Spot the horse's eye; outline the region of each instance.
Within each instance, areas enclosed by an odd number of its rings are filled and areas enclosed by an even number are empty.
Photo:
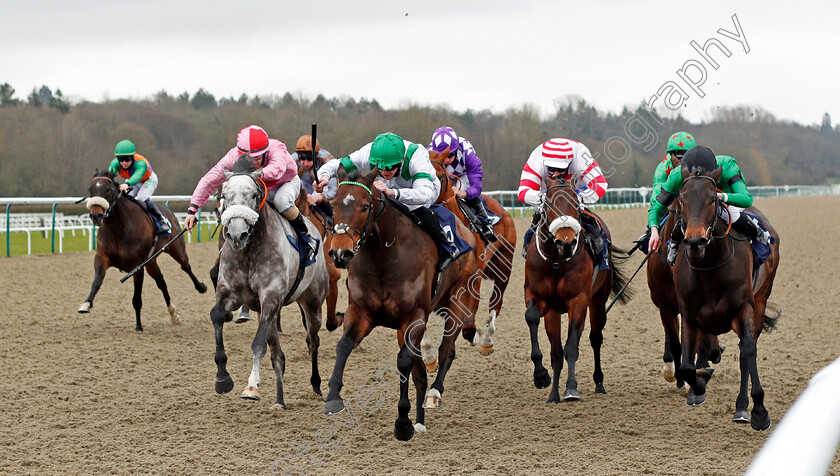
[[[361,210],[364,212],[368,211],[368,210],[370,206],[369,204],[366,204],[362,206]]]

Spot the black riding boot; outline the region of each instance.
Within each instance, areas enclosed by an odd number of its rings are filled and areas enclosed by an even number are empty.
[[[733,228],[749,237],[751,241],[757,241],[766,245],[770,246],[770,236],[769,232],[762,230],[760,226],[748,216],[742,212],[737,220],[731,224]]]
[[[497,239],[490,224],[490,220],[486,210],[479,197],[473,197],[475,198],[463,200],[473,210],[480,223],[481,234],[487,243],[497,241]]]
[[[155,205],[153,202],[147,200],[146,205],[148,212],[155,216],[158,220],[160,227],[157,233],[162,235],[171,234],[171,224],[168,220]]]
[[[416,217],[419,222],[421,227],[432,237],[438,246],[439,256],[438,271],[441,272],[448,268],[458,258],[458,252],[455,245],[442,229],[438,216],[427,208],[421,206],[411,212]]]
[[[679,247],[684,238],[684,233],[682,227],[682,218],[680,217],[677,221],[671,234],[671,240],[667,247],[667,257],[668,263],[672,266],[674,265]]]
[[[591,245],[595,256],[600,256],[603,250],[605,244],[601,232],[600,224],[596,218],[588,213],[584,212],[582,208],[580,213],[581,225],[587,225],[583,226],[586,237]]]
[[[302,238],[307,249],[307,253],[304,261],[308,264],[314,261],[318,248],[319,241],[311,237],[306,226],[303,216],[300,213],[295,220],[290,220],[290,223],[298,235]]]

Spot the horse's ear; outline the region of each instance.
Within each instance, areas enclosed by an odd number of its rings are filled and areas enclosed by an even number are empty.
[[[115,173],[110,170],[104,172],[104,176],[109,178],[109,179],[113,180],[115,176]]]
[[[339,182],[342,182],[346,180],[347,176],[346,170],[345,169],[343,163],[340,163],[340,164],[337,170],[337,177]]]
[[[226,182],[228,180],[234,175],[232,171],[226,170],[224,170],[224,174]]]
[[[691,174],[691,173],[686,165],[683,163],[680,168],[680,172],[683,180],[684,182]]]
[[[440,156],[443,158],[447,158],[451,151],[450,149],[450,146],[447,146],[444,150],[440,152]]]
[[[723,167],[719,167],[710,173],[710,177],[717,183],[720,179],[723,171]]]
[[[362,181],[367,184],[373,184],[379,173],[379,169],[375,166],[371,171],[366,174],[362,176],[360,181]]]
[[[97,168],[95,168],[95,173],[94,171],[93,178],[94,178],[98,176],[99,176],[99,169]]]

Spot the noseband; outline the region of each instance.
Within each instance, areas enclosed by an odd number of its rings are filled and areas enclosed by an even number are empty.
[[[368,210],[368,212],[361,231],[345,223],[336,223],[334,226],[334,231],[336,235],[344,234],[353,231],[359,236],[355,241],[352,252],[354,256],[369,237],[370,230],[368,226],[372,227],[371,221],[371,217],[373,213],[373,202]],[[377,221],[384,210],[386,203],[384,199],[374,197],[372,192],[368,186],[359,182],[353,181],[343,181],[338,184],[338,188],[344,185],[354,185],[362,188],[367,191],[373,200],[381,202],[381,205],[373,217],[373,224]]]
[[[734,258],[735,249],[731,244],[732,237],[729,234],[732,224],[732,219],[728,209],[728,205],[722,202],[715,192],[715,209],[713,222],[707,229],[707,235],[704,247],[709,245],[713,239],[728,237],[730,238],[730,245],[731,251],[727,258],[721,262],[710,267],[698,267],[691,263],[687,248],[685,248],[685,254],[687,262],[692,269],[699,271],[706,271],[718,269],[726,264]],[[726,232],[722,235],[714,236],[714,230],[720,217],[720,213],[718,213],[718,207],[724,207],[729,217],[729,223]],[[691,179],[702,178],[710,180],[717,191],[717,183],[712,177],[704,175],[692,175],[683,180],[683,185]],[[684,234],[686,229],[685,220],[679,220]]]
[[[109,216],[115,205],[118,200],[123,193],[122,191],[118,191],[116,197],[113,201],[109,201],[100,195],[92,196],[87,199],[96,197],[104,199],[108,204],[102,219],[104,221]],[[92,183],[98,180],[107,180],[110,184],[114,184],[114,180],[108,177],[96,177],[92,179]]]
[[[231,177],[240,176],[246,176],[252,179],[257,188],[258,195],[257,200],[259,203],[257,210],[256,209],[257,215],[262,209],[266,203],[267,195],[267,186],[261,178],[255,178],[249,173],[234,173],[227,180],[229,181]],[[224,222],[226,213],[234,207],[239,206],[252,210],[250,207],[243,205],[227,205],[228,200],[224,197],[224,193],[222,198],[226,201],[226,209],[224,213],[222,213],[222,222]],[[249,236],[253,230],[255,222],[253,224],[249,223],[248,232]],[[228,224],[230,219],[229,217]]]

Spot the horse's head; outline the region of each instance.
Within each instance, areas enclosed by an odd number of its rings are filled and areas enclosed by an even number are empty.
[[[365,175],[347,174],[342,164],[338,170],[338,191],[333,201],[334,211],[334,234],[331,241],[329,254],[338,268],[346,268],[350,260],[358,251],[371,232],[376,219],[384,207],[384,202],[381,193],[372,185],[378,174],[378,168],[374,167],[372,171]]]
[[[265,203],[266,195],[265,185],[260,178],[263,169],[254,169],[253,160],[246,154],[241,154],[231,171],[225,171],[226,182],[222,185],[222,194],[225,204],[225,210],[222,216],[222,223],[226,230],[225,238],[235,250],[240,251],[246,247],[253,228],[259,218],[259,213]]]
[[[449,154],[449,147],[440,152],[433,150],[429,150],[430,159],[435,169],[438,178],[441,184],[441,189],[438,198],[435,203],[444,203],[451,199],[454,195],[452,188],[452,179],[446,170],[446,160]]]
[[[679,198],[685,230],[685,242],[689,248],[689,252],[693,257],[698,259],[703,257],[705,248],[711,241],[718,218],[717,208],[718,208],[717,184],[723,171],[720,167],[710,173],[701,167],[689,167],[683,166],[681,170],[683,181],[683,186]]]
[[[568,260],[575,254],[580,241],[581,225],[579,221],[580,205],[577,193],[573,185],[574,179],[566,180],[562,178],[556,180],[549,177],[546,181],[547,190],[542,210],[543,219],[548,225],[548,230],[562,260]]]
[[[119,190],[118,186],[114,180],[114,174],[108,170],[101,172],[96,169],[88,190],[89,196],[86,202],[86,206],[90,211],[90,218],[95,225],[100,225],[104,219],[110,212],[119,197]]]

